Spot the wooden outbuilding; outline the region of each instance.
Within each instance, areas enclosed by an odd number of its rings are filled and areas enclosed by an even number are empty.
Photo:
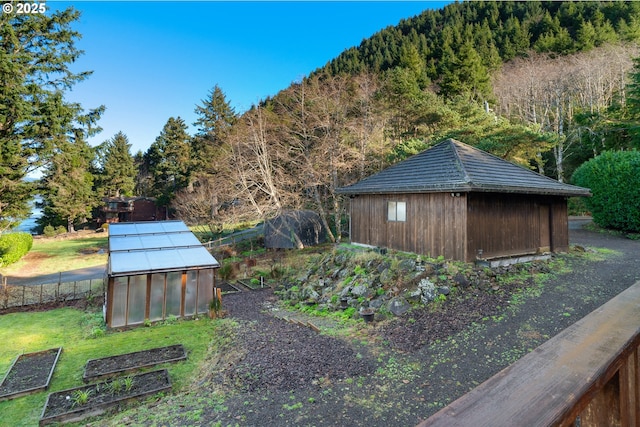
[[[567,198],[571,196],[591,196],[588,189],[562,183],[455,140],[449,139],[350,186],[339,188],[336,192],[350,196],[350,233],[352,242],[377,247],[382,247],[469,262],[481,259],[494,259],[543,253],[567,251],[569,246]]]
[[[214,270],[221,266],[182,221],[149,221],[144,222],[112,223],[109,227],[109,252],[107,270],[107,288],[105,300],[105,321],[108,327],[125,327],[143,324],[147,320],[152,322],[164,320],[173,316],[179,318],[208,313],[215,283]]]

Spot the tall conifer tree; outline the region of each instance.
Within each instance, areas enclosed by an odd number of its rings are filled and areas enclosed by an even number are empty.
[[[66,137],[79,123],[91,132],[102,111],[102,107],[85,114],[79,105],[64,101],[64,92],[89,76],[91,72],[74,72],[68,67],[83,53],[75,47],[75,41],[81,36],[70,27],[79,17],[79,13],[71,8],[62,11],[56,11],[50,14],[13,14],[4,13],[0,15],[0,96],[0,230],[9,227],[29,214],[28,203],[35,188],[23,180],[27,174],[46,163],[54,153],[64,149]]]
[[[106,197],[114,197],[129,196],[133,195],[136,173],[136,169],[134,164],[134,160],[130,152],[131,146],[126,135],[119,131],[111,140],[106,141],[104,148],[105,152],[103,163],[100,173],[99,182],[99,192]]]
[[[237,116],[234,109],[227,100],[226,96],[219,86],[215,85],[201,105],[196,106],[195,113],[199,116],[194,124],[197,128],[197,132],[193,139],[193,158],[194,168],[196,172],[211,173],[217,169],[216,161],[219,157],[219,153],[221,146],[227,142],[228,135],[232,126],[237,121]]]
[[[188,187],[190,183],[192,162],[191,161],[190,138],[187,132],[187,126],[183,119],[170,117],[164,127],[162,131],[150,147],[146,154],[154,195],[158,200],[159,204],[168,206],[175,196],[176,191]]]

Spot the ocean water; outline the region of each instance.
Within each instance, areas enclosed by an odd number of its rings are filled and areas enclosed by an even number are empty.
[[[36,202],[41,201],[40,197],[36,196],[30,203],[31,209],[31,215],[26,219],[19,224],[14,230],[17,231],[33,233],[33,228],[37,226],[36,220],[42,216],[42,210],[36,207]]]

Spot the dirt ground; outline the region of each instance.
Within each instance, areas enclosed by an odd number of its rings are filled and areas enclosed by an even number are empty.
[[[476,298],[446,301],[436,314],[416,309],[388,324],[363,324],[359,330],[344,336],[336,324],[332,334],[319,334],[310,328],[285,321],[281,312],[270,311],[275,299],[270,290],[239,293],[225,297],[225,306],[240,328],[218,338],[226,342],[225,355],[207,372],[189,395],[154,404],[118,421],[118,425],[155,425],[326,426],[414,426],[607,301],[640,279],[640,241],[574,228],[570,230],[571,244],[587,248],[606,248],[615,251],[600,262],[578,257],[568,257],[566,261],[573,272],[551,274],[541,287],[525,281],[533,289],[524,293],[507,287],[497,292],[477,291]],[[226,394],[224,399],[214,398],[221,390]]]

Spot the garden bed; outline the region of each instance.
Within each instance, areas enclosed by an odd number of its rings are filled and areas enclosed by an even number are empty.
[[[17,357],[12,364],[0,385],[0,401],[14,398],[48,389],[53,372],[61,352],[63,348],[55,348],[38,352],[21,354]]]
[[[147,350],[129,353],[97,359],[89,360],[86,365],[82,379],[86,382],[102,378],[110,377],[115,375],[133,371],[141,368],[153,366],[164,363],[181,361],[187,358],[186,352],[182,344],[156,348]]]
[[[42,413],[39,424],[40,426],[56,422],[63,422],[78,421],[90,416],[101,414],[110,408],[128,401],[171,389],[171,384],[167,370],[163,369],[130,376],[113,379],[103,382],[65,390],[49,394]]]

